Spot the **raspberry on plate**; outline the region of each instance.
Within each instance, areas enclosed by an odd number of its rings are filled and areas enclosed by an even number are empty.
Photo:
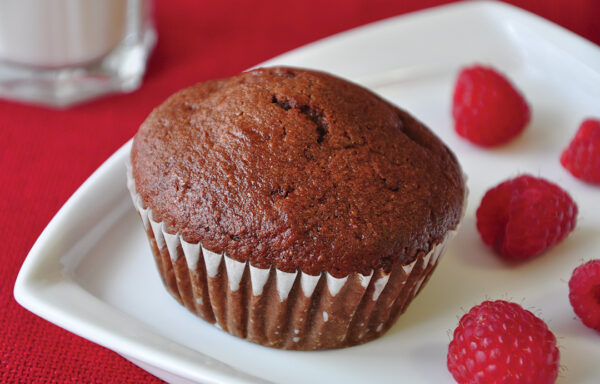
[[[563,152],[560,158],[560,161],[564,168],[568,170],[573,176],[583,181],[594,184],[600,184],[600,120],[596,119],[586,119],[580,126],[575,136],[568,146]]]
[[[454,90],[452,112],[454,119],[456,132],[461,136],[478,145],[485,147],[491,147],[505,143],[521,133],[530,120],[530,110],[526,101],[519,91],[511,84],[507,78],[492,68],[476,65],[462,70],[459,74]]]
[[[449,346],[447,358],[447,366],[457,383],[533,383],[537,384],[554,383],[558,375],[559,359],[559,352],[554,334],[549,330],[545,322],[517,304],[501,300],[486,301],[474,307],[461,318]]]
[[[516,260],[528,259],[543,252],[563,240],[575,227],[578,210],[576,205],[568,193],[555,184],[544,179],[525,174],[504,182],[486,192],[476,213],[478,230],[484,243],[492,247],[501,255],[509,259]]]
[[[591,260],[576,268],[573,272],[569,282],[569,299],[576,314],[586,326],[594,329],[600,332],[600,259]]]

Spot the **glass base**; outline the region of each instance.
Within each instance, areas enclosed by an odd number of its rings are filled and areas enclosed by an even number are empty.
[[[99,61],[80,66],[55,69],[36,68],[4,62],[0,61],[0,98],[15,100],[61,108],[66,107],[110,93],[123,92],[130,92],[138,88],[141,84],[146,67],[147,60],[156,42],[156,32],[152,26],[147,26],[140,34],[127,36],[115,49]]]

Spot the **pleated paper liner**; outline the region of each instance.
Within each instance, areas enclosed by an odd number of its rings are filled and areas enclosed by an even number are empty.
[[[140,215],[163,283],[174,297],[190,311],[228,333],[258,344],[282,349],[313,350],[339,348],[360,344],[377,338],[388,330],[424,285],[437,265],[438,260],[456,231],[452,230],[428,253],[419,255],[411,264],[394,266],[389,274],[378,268],[367,275],[354,273],[342,278],[336,278],[326,272],[313,276],[300,271],[289,273],[273,268],[261,269],[206,249],[200,244],[187,243],[179,234],[167,233],[165,223],[153,220],[152,212],[143,206],[141,197],[137,193],[130,169],[128,169],[128,184],[134,204]]]

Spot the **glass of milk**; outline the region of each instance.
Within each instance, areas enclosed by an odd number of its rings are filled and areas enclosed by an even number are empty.
[[[11,99],[59,107],[64,107],[109,93],[134,91],[141,84],[148,56],[156,41],[156,35],[151,16],[151,0],[0,0],[0,98]]]

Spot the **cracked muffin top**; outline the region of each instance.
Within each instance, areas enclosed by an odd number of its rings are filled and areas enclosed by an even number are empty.
[[[134,180],[145,207],[150,208],[156,221],[165,221],[169,233],[180,233],[187,242],[201,242],[205,248],[260,268],[274,267],[287,272],[298,270],[314,275],[326,271],[338,278],[354,272],[366,274],[381,266],[388,272],[395,263],[407,264],[428,252],[460,219],[465,188],[460,167],[451,151],[421,123],[408,114],[362,87],[325,73],[280,67],[259,69],[230,78],[204,82],[179,91],[153,111],[142,125],[134,139],[131,156]]]

